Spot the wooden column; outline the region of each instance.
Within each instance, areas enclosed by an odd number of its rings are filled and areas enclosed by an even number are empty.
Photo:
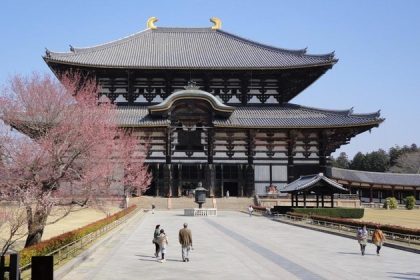
[[[304,208],[306,208],[306,193],[304,190],[303,194],[304,206]]]
[[[327,133],[321,132],[319,136],[318,154],[319,158],[319,162],[320,172],[321,172],[325,174],[326,172],[326,165],[327,167],[326,160],[326,147],[328,139],[328,138],[326,134]]]
[[[373,188],[370,184],[370,190],[369,188],[370,193],[370,197],[369,202],[372,203],[373,201]]]
[[[319,205],[319,194],[316,194],[316,206],[318,209]]]
[[[331,208],[334,208],[334,195],[335,194],[331,193]]]
[[[163,195],[170,197],[172,197],[172,189],[173,183],[172,185],[173,180],[172,171],[172,164],[164,164],[164,188],[163,186],[164,191]]]
[[[250,196],[254,194],[255,185],[254,182],[254,169],[253,160],[255,151],[255,131],[251,129],[249,131],[248,129],[247,149],[248,165],[247,163],[245,174],[245,194],[246,196]]]
[[[182,188],[181,190],[182,186],[182,164],[179,164],[177,165],[178,169],[178,182],[177,186],[178,192],[178,196],[182,196]]]
[[[295,194],[291,193],[291,205],[293,208],[294,204],[294,195]]]
[[[324,195],[322,192],[321,197],[321,204],[322,208],[326,207],[324,205]]]
[[[293,131],[289,131],[288,137],[287,150],[287,156],[288,160],[287,167],[287,179],[288,183],[289,183],[293,182],[295,178],[294,175],[294,158],[295,152],[294,154],[295,147],[295,143],[296,133]]]
[[[214,197],[215,193],[215,165],[213,164],[207,164],[205,167],[205,189],[206,187],[209,191],[209,193],[210,197]]]

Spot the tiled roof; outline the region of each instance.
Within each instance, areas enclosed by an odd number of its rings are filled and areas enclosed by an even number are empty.
[[[309,189],[315,185],[319,182],[322,181],[333,188],[338,192],[349,192],[342,185],[326,177],[321,173],[322,174],[318,174],[302,176],[298,179],[285,186],[286,187],[280,191],[283,192],[292,192],[301,191]]]
[[[324,110],[291,104],[287,104],[280,106],[242,106],[236,107],[233,113],[227,118],[216,118],[213,123],[215,127],[236,127],[251,128],[255,127],[268,128],[312,128],[335,127],[362,126],[376,126],[384,120],[379,117],[379,113],[367,114],[361,115],[353,114],[351,110],[341,111]],[[158,126],[169,125],[169,120],[158,118],[151,118],[148,114],[147,106],[122,106],[118,108],[119,114],[118,122],[120,126],[126,127],[141,126]]]
[[[48,64],[50,62],[84,66],[148,69],[152,68],[191,69],[273,69],[296,68],[312,66],[331,65],[337,62],[333,53],[322,55],[306,55],[306,49],[300,50],[289,50],[266,45],[242,38],[224,31],[207,28],[168,28],[160,27],[154,30],[150,29],[139,32],[125,38],[97,46],[85,48],[71,48],[71,52],[61,53],[48,51],[44,57]]]
[[[420,186],[420,174],[405,174],[393,173],[371,172],[354,170],[335,168],[327,168],[327,176],[335,179],[349,181],[364,183],[373,184],[389,185],[398,186]]]

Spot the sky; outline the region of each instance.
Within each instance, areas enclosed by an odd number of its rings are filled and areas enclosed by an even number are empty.
[[[420,0],[358,0],[346,1],[324,0],[211,0],[157,0],[149,1],[137,0],[113,1],[107,0],[73,1],[43,0],[34,1],[2,0],[0,4],[0,85],[4,85],[16,74],[29,75],[33,72],[51,73],[42,58],[46,48],[53,51],[68,51],[70,44],[75,47],[87,47],[118,39],[145,29],[147,19],[152,16],[158,17],[157,27],[212,27],[209,17],[217,16],[222,20],[222,30],[269,45],[290,49],[301,49],[307,47],[309,54],[320,54],[334,51],[339,61],[332,69],[290,102],[297,104],[328,109],[353,109],[355,113],[366,113],[380,111],[385,121],[380,126],[353,138],[349,144],[341,147],[334,155],[345,152],[351,157],[359,151],[366,153],[382,148],[386,150],[396,145],[420,144],[420,15]]]

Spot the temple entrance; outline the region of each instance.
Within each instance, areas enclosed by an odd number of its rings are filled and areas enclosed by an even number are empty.
[[[224,182],[223,187],[225,193],[223,194],[226,195],[226,192],[229,191],[229,196],[238,196],[238,183],[236,182]]]

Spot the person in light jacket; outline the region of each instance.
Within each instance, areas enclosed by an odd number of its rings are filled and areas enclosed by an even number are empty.
[[[362,256],[366,255],[365,254],[365,250],[367,242],[368,234],[367,230],[365,225],[363,225],[363,227],[358,229],[357,234],[357,239],[360,246],[360,248]]]
[[[160,262],[162,263],[166,262],[165,257],[166,252],[166,248],[168,244],[168,238],[163,229],[160,230],[160,234],[158,237],[158,243],[160,248],[161,258]]]
[[[380,254],[381,247],[383,246],[385,240],[385,236],[381,230],[380,229],[379,225],[377,225],[374,232],[373,231],[372,238],[372,243],[376,245],[377,246],[377,250],[376,251],[378,257]]]

